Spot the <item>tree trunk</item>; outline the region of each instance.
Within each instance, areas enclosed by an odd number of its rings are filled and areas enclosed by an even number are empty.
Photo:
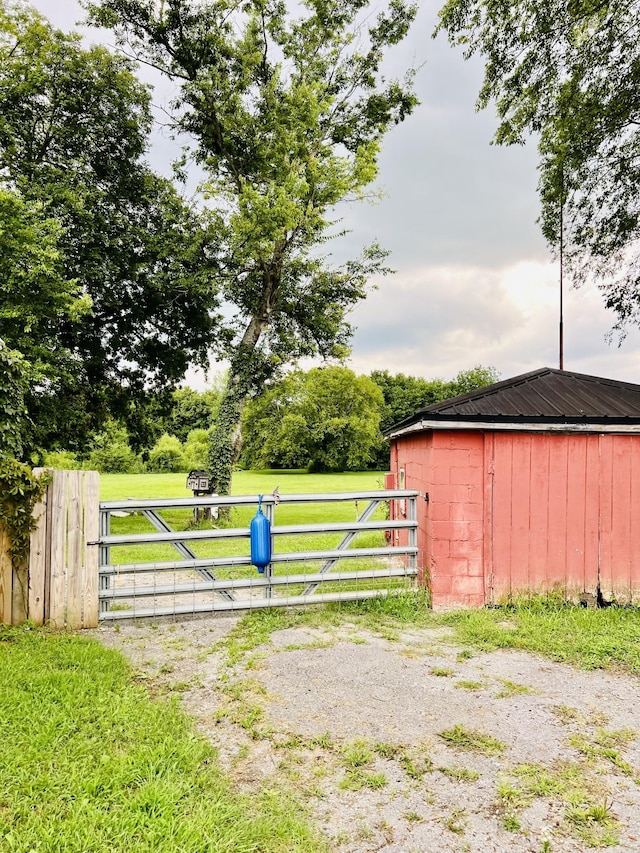
[[[221,495],[229,495],[233,470],[240,457],[242,441],[241,426],[242,415],[249,395],[256,390],[257,371],[256,352],[262,334],[269,326],[276,303],[282,277],[282,265],[287,240],[275,247],[269,261],[262,266],[262,293],[258,310],[251,318],[237,347],[231,358],[227,387],[224,393],[211,438],[209,451],[210,487],[212,492]]]
[[[239,386],[238,377],[230,372],[228,384],[223,396],[210,440],[209,452],[210,488],[211,492],[220,495],[228,495],[230,491],[233,468],[239,459],[241,448],[241,420],[248,392],[242,390]]]
[[[267,318],[254,316],[245,330],[242,341],[232,359],[227,383],[216,419],[209,446],[210,487],[212,494],[229,495],[233,470],[239,459],[242,445],[241,426],[242,415],[248,398],[255,385],[255,377],[254,354],[262,333],[268,325]]]

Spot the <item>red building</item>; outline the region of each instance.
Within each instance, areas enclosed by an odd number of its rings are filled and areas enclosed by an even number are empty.
[[[640,597],[640,385],[545,368],[425,408],[391,428],[391,478],[395,486],[418,489],[426,498],[419,502],[419,544],[424,580],[431,588],[433,606],[477,606],[504,601],[511,595],[560,589],[572,599],[586,594],[620,602],[637,602]]]

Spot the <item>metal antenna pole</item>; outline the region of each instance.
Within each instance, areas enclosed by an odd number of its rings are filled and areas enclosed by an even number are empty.
[[[560,370],[564,370],[564,356],[563,321],[563,252],[564,248],[563,233],[563,219],[564,197],[564,176],[562,176],[562,182],[560,204],[560,248],[559,271],[559,286],[560,290],[559,307],[559,366]]]

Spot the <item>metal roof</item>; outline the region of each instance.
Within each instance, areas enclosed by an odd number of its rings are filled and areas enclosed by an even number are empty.
[[[422,421],[436,422],[460,421],[492,423],[523,423],[612,424],[640,424],[640,385],[551,368],[543,368],[443,401],[422,409],[390,428],[386,433],[391,436],[410,427],[418,428]]]

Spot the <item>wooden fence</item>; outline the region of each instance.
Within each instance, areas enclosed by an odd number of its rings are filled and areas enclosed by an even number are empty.
[[[28,619],[39,625],[48,624],[56,628],[78,629],[98,626],[98,548],[96,544],[99,537],[99,474],[92,471],[57,471],[52,472],[52,480],[33,512],[37,525],[31,536],[28,566],[12,566],[8,551],[7,533],[0,530],[0,621],[6,624],[19,624]]]

